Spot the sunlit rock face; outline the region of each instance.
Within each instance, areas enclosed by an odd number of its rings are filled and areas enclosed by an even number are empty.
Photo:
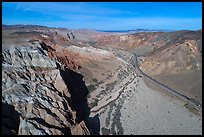
[[[89,134],[89,132],[84,121],[88,114],[88,108],[84,107],[85,99],[84,101],[85,94],[79,98],[75,99],[74,89],[77,84],[72,84],[80,80],[82,81],[77,73],[71,70],[67,67],[66,69],[61,69],[61,63],[49,57],[47,51],[42,49],[41,45],[37,43],[30,44],[23,46],[14,46],[11,48],[3,48],[2,55],[2,102],[3,126],[2,128],[3,134],[34,135],[56,135],[79,134]],[[77,93],[83,92],[78,89]],[[67,62],[70,58],[65,58]],[[76,103],[80,104],[76,107]]]

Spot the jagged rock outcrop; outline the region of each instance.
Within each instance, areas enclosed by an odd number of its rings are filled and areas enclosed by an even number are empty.
[[[61,69],[61,62],[56,62],[54,58],[50,58],[46,50],[44,50],[38,42],[31,43],[29,43],[25,46],[4,47],[2,53],[2,107],[3,121],[2,126],[3,134],[33,135],[55,135],[78,134],[90,134],[86,124],[86,119],[89,114],[89,109],[86,100],[87,90],[83,81],[83,76],[75,72],[67,67],[65,69]],[[68,57],[65,59],[71,61]]]
[[[69,40],[71,40],[75,39],[75,37],[73,33],[72,32],[68,32],[70,33],[67,33],[67,38],[68,36]]]

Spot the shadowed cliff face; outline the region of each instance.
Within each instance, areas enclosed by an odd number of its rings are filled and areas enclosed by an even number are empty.
[[[69,61],[65,55],[65,57],[63,56],[50,46],[43,42],[39,44],[41,45],[41,46],[44,50],[48,51],[48,56],[49,54],[50,58],[54,58],[57,60],[56,64],[60,71],[60,74],[67,88],[68,90],[69,88],[69,92],[71,95],[71,99],[67,98],[71,108],[76,111],[76,122],[80,123],[83,121],[84,121],[89,130],[91,135],[95,135],[99,134],[100,129],[100,125],[99,116],[97,115],[92,118],[93,117],[89,117],[90,112],[90,108],[88,107],[87,98],[88,90],[83,79],[83,77],[81,74],[77,73],[74,71],[72,70],[78,69],[76,70],[80,69],[80,66],[73,61],[75,60],[70,60],[74,58],[72,57],[71,56]],[[67,56],[69,55],[67,54],[66,54]],[[61,58],[58,57],[61,56]],[[71,63],[71,64],[69,63],[70,61]],[[62,65],[59,64],[61,63]],[[72,69],[67,69],[70,68]]]
[[[89,117],[90,112],[90,108],[88,107],[87,98],[88,90],[83,80],[83,76],[82,75],[77,73],[72,70],[70,70],[65,67],[65,69],[64,70],[60,70],[60,73],[66,85],[70,92],[71,96],[71,101],[69,98],[69,104],[71,104],[72,109],[75,110],[76,110],[76,120],[79,124],[80,123],[83,121],[84,121],[91,135],[99,135],[100,128],[100,124],[99,115],[95,115],[94,117]],[[57,66],[60,67],[60,66],[57,62]]]
[[[90,110],[89,110],[86,97],[88,93],[87,87],[85,86],[85,82],[83,80],[83,76],[80,74],[76,73],[72,70],[70,70],[65,67],[65,69],[64,70],[60,70],[60,74],[66,85],[70,92],[71,96],[72,108],[77,111],[76,112],[77,122],[82,122],[80,121],[85,120],[85,118],[89,116]],[[58,65],[60,64],[56,64]],[[61,66],[57,66],[59,67]]]
[[[81,134],[90,134],[89,130],[86,125],[86,122],[89,115],[89,110],[86,99],[87,89],[83,80],[83,76],[66,67],[65,69],[60,62],[56,64],[55,60],[48,57],[47,51],[42,49],[38,43],[26,43],[29,45],[23,46],[15,46],[7,48],[4,47],[2,53],[3,58],[2,61],[2,108],[3,120],[2,127],[4,131],[3,134],[33,135],[58,135]]]
[[[60,54],[54,49],[49,45],[45,44],[47,43],[42,42],[40,44],[42,48],[43,49],[47,51],[50,58],[53,58],[57,60],[56,65],[60,72],[60,76],[61,76],[71,96],[71,101],[68,97],[67,99],[71,104],[71,108],[76,111],[76,117],[77,117],[76,121],[79,123],[83,120],[87,120],[85,119],[89,116],[90,112],[87,102],[87,99],[86,99],[88,92],[88,90],[83,80],[83,76],[81,74],[77,73],[74,71],[72,71],[78,68],[78,65],[74,63],[74,60],[71,60],[74,58],[68,58],[61,55],[61,58],[59,58]],[[69,62],[73,63],[71,64],[71,66]],[[71,69],[69,69],[70,67]],[[71,70],[72,68],[73,70]]]
[[[2,110],[5,110],[3,111],[2,112],[2,135],[17,135],[18,133],[18,129],[20,121],[20,115],[15,109],[13,106],[6,103],[2,102]],[[11,123],[13,124],[10,124]]]

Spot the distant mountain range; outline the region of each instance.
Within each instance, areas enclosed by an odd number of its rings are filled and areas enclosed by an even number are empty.
[[[135,29],[131,30],[95,30],[97,31],[106,32],[119,33],[131,33],[144,32],[166,32],[175,31],[173,30],[157,30],[143,29]]]
[[[21,24],[11,25],[2,24],[2,29],[10,27],[9,28],[34,28],[38,27],[36,28],[48,28],[59,29],[68,30],[66,29],[75,30],[92,30],[100,32],[118,33],[126,33],[130,34],[132,33],[147,32],[168,32],[179,31],[177,30],[165,30],[163,29],[159,30],[153,29],[155,30],[151,29],[139,29],[123,30],[107,30],[91,29],[79,29],[81,28],[77,29],[64,28],[60,27],[51,27],[40,25],[34,25],[30,24],[26,25]],[[199,30],[202,31],[202,29]]]
[[[49,28],[47,26],[37,25],[21,25],[23,24],[10,25],[2,24],[2,27],[10,27],[21,28],[25,28],[38,27],[42,27]]]
[[[156,30],[144,29],[140,29],[124,30],[101,30],[95,29],[91,29],[89,30],[93,30],[101,32],[105,32],[118,33],[130,33],[145,32],[169,32],[174,30]],[[42,27],[48,28],[47,26],[37,25],[21,25],[23,24],[10,25],[2,24],[2,28],[6,28],[8,27],[13,28],[11,27],[18,28],[34,28],[32,27],[44,28]],[[51,28],[56,28],[57,30],[57,27],[48,27]],[[61,27],[59,28],[64,29],[66,28],[62,28]],[[81,29],[76,29],[79,30]]]

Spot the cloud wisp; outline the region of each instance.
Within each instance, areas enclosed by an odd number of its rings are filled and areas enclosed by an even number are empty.
[[[170,29],[174,30],[189,29],[200,29],[202,26],[202,14],[200,9],[196,9],[195,6],[190,7],[181,9],[179,6],[183,5],[184,6],[189,6],[189,3],[174,3],[169,3],[169,9],[164,6],[168,6],[168,3],[137,3],[133,3],[129,2],[125,3],[93,2],[70,2],[66,3],[60,2],[61,3],[53,2],[15,2],[9,3],[3,2],[3,23],[8,24],[34,24],[50,26],[57,27],[64,27],[77,29],[78,28],[113,30],[138,29],[136,28],[151,29]],[[197,7],[202,9],[199,3]]]

